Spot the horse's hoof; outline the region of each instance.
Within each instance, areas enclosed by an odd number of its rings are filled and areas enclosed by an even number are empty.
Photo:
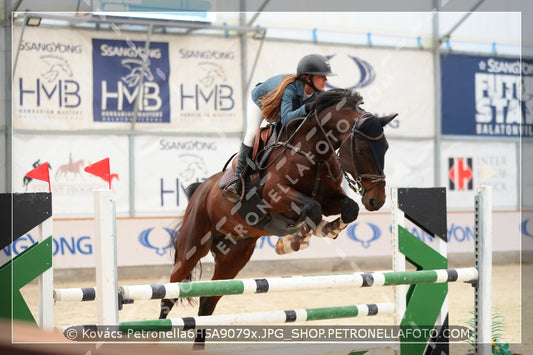
[[[284,255],[287,254],[284,247],[283,242],[283,238],[278,238],[278,239],[275,246],[275,250],[276,254],[280,255]]]

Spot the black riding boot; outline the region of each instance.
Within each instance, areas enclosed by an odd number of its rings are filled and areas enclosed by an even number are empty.
[[[244,180],[245,179],[249,166],[248,161],[253,164],[251,160],[252,156],[253,148],[245,145],[246,144],[241,144],[238,160],[235,170],[235,180],[224,189],[224,194],[230,201],[234,202],[239,201],[242,193],[242,186],[241,175]]]

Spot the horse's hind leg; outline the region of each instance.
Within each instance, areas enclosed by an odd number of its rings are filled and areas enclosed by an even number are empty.
[[[258,238],[256,237],[245,238],[236,240],[224,236],[221,238],[215,238],[211,249],[215,255],[214,257],[215,265],[212,280],[233,279],[249,261],[254,251],[255,245]],[[218,302],[222,296],[213,296],[211,297],[201,297],[198,315],[201,316],[212,314]]]
[[[214,254],[215,267],[212,280],[233,279],[249,261],[254,251],[255,245],[258,238],[254,237],[235,240],[221,235],[219,238],[214,238],[211,249]],[[209,297],[200,297],[200,302],[198,316],[205,316],[212,315],[218,302],[222,296],[211,296]],[[200,349],[204,348],[205,342],[205,336],[201,332],[197,332],[197,336],[195,340],[194,349]]]
[[[210,224],[200,218],[188,218],[183,224],[176,242],[176,257],[174,266],[171,273],[170,282],[180,282],[186,280],[190,280],[190,274],[201,258],[207,254],[211,245],[211,239]],[[165,299],[161,300],[161,307],[159,319],[165,319],[178,299]]]

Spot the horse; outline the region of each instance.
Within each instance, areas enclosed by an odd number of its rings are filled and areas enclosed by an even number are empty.
[[[314,110],[305,117],[293,120],[279,131],[277,140],[260,152],[271,151],[261,164],[256,157],[255,185],[247,180],[241,201],[231,202],[224,196],[219,184],[224,171],[213,175],[203,182],[190,185],[187,189],[189,201],[180,227],[175,230],[174,263],[169,282],[190,281],[192,271],[202,258],[211,250],[215,264],[212,280],[233,279],[252,257],[257,240],[262,236],[281,236],[276,245],[276,252],[281,254],[298,250],[306,246],[311,235],[334,238],[350,223],[358,217],[359,205],[345,193],[341,186],[342,178],[346,178],[351,189],[361,194],[361,202],[368,211],[378,211],[384,203],[386,196],[385,189],[384,158],[388,145],[383,129],[397,114],[378,117],[360,107],[364,100],[357,91],[345,89],[332,89],[317,96]],[[221,296],[200,297],[198,316],[212,315]],[[165,320],[177,299],[162,299],[159,318]],[[203,340],[199,335],[194,346],[202,346]],[[330,222],[322,217],[340,215]]]
[[[74,162],[72,158],[72,153],[69,153],[69,162],[66,164],[60,165],[57,170],[55,175],[55,179],[58,179],[64,176],[66,179],[73,178],[77,176],[82,174],[82,170],[85,163],[85,161],[81,159]]]

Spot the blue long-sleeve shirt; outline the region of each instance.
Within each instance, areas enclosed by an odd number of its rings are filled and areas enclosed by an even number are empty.
[[[298,80],[295,81],[287,85],[283,93],[280,110],[281,121],[282,125],[286,125],[291,120],[298,117],[304,117],[307,113],[303,104],[304,102],[304,84]],[[264,82],[259,84],[252,90],[251,97],[255,104],[261,109],[262,107],[259,99],[263,96],[277,88],[287,74],[282,74],[269,78]],[[318,93],[313,93],[312,97]]]

